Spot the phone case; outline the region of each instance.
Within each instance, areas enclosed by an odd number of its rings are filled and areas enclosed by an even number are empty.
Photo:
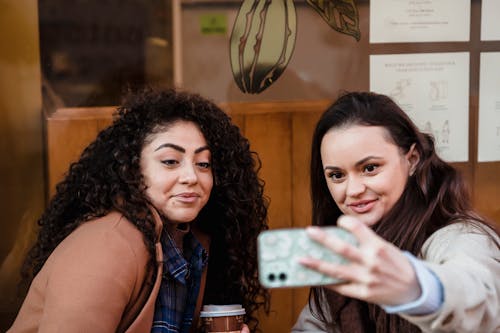
[[[303,228],[294,228],[290,229],[281,229],[269,230],[262,232],[258,237],[258,267],[260,283],[267,288],[293,287],[306,286],[313,286],[333,284],[343,282],[341,280],[327,276],[307,268],[302,265],[298,262],[299,258],[307,256],[339,264],[344,264],[348,262],[346,259],[310,239]],[[322,227],[326,232],[334,234],[339,238],[352,244],[358,244],[356,239],[350,232],[338,227],[331,226],[327,227]]]

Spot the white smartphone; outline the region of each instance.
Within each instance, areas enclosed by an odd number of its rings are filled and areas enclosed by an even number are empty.
[[[308,237],[304,228],[290,228],[288,229],[281,229],[267,230],[260,233],[257,240],[258,258],[258,269],[260,282],[264,287],[269,288],[313,286],[333,284],[342,282],[342,280],[330,277],[305,267],[298,262],[298,259],[306,256],[319,259],[338,264],[344,264],[348,262],[346,259],[321,245]],[[352,244],[357,244],[356,238],[349,232],[341,228],[333,226],[320,227],[328,233],[332,233],[339,238]]]

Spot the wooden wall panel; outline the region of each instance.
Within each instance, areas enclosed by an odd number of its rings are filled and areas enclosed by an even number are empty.
[[[292,214],[292,223],[294,227],[305,227],[311,224],[310,178],[309,173],[312,135],[317,121],[321,115],[321,111],[312,111],[308,112],[294,113],[292,117]],[[293,292],[292,318],[296,319],[307,302],[309,293],[309,288],[295,288]]]
[[[58,182],[62,180],[71,162],[76,161],[84,148],[94,139],[98,131],[98,125],[95,120],[87,119],[78,121],[70,120],[57,120],[49,122],[47,128],[48,152],[48,160],[50,172],[49,177],[50,195],[54,194],[55,187]]]
[[[292,146],[293,148],[292,153],[293,157],[292,162],[292,180],[293,194],[292,198],[293,204],[293,225],[296,227],[304,227],[311,224],[311,213],[310,190],[309,172],[310,164],[311,144],[313,132],[316,124],[320,116],[321,112],[312,112],[308,113],[299,113],[293,114],[292,123]]]
[[[247,115],[245,119],[245,129],[244,133],[251,143],[251,149],[258,152],[263,164],[260,174],[266,180],[265,189],[265,194],[271,198],[271,205],[269,211],[269,220],[273,228],[282,227],[289,227],[292,225],[291,208],[291,186],[290,182],[291,178],[291,137],[290,114],[270,114],[268,115]]]
[[[231,115],[231,119],[234,124],[239,127],[241,132],[244,134],[245,130],[245,119],[244,115],[238,114],[233,114],[235,115]]]
[[[58,109],[52,116],[47,119],[47,149],[49,194],[50,196],[54,194],[57,183],[62,180],[71,162],[76,161],[85,147],[94,140],[99,131],[103,129],[111,123],[112,119],[111,115],[114,108],[80,108],[76,109]]]
[[[489,218],[500,228],[500,177],[498,176],[500,173],[500,163],[496,162],[497,163],[477,163],[475,170],[475,174],[473,186],[474,190],[474,206],[480,213]]]
[[[292,227],[291,170],[291,135],[290,116],[287,112],[279,114],[246,115],[245,122],[245,134],[251,143],[251,149],[258,152],[262,163],[261,176],[265,182],[265,194],[270,198],[269,217],[270,228]],[[269,316],[260,315],[263,332],[289,332],[293,320],[291,307],[293,303],[292,290],[286,289],[271,290],[271,312]]]

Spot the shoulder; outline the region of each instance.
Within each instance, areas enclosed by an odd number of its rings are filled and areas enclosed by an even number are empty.
[[[94,242],[101,242],[111,248],[114,246],[125,247],[129,248],[133,252],[141,251],[146,249],[142,234],[137,227],[120,213],[113,211],[106,215],[89,221],[82,224],[73,232],[69,235],[65,241],[69,243],[74,242],[84,242],[90,238]]]
[[[458,221],[440,229],[433,233],[425,242],[422,248],[422,255],[425,257],[432,257],[436,256],[440,257],[452,254],[458,252],[470,254],[474,253],[479,254],[483,253],[498,254],[498,246],[500,239],[497,233],[488,226],[469,221]]]
[[[97,235],[106,235],[113,237],[129,240],[136,240],[142,237],[142,233],[138,230],[136,226],[120,213],[115,211],[112,211],[106,215],[83,223],[71,234],[67,237],[84,237],[88,235],[96,236]]]
[[[465,221],[461,220],[453,223],[442,228],[436,231],[427,239],[426,243],[432,242],[436,240],[441,240],[439,241],[448,240],[452,241],[458,238],[462,238],[469,239],[473,240],[477,238],[480,239],[488,238],[492,240],[500,238],[496,232],[486,225],[471,221]]]
[[[494,332],[500,326],[498,314],[499,307],[498,296],[500,292],[500,255],[498,234],[487,226],[471,221],[459,221],[440,229],[431,235],[424,244],[421,255],[425,264],[439,279],[443,287],[444,304],[437,312],[424,316],[403,316],[427,331],[436,330],[441,331]]]
[[[305,305],[300,314],[296,322],[292,328],[291,333],[307,332],[310,333],[321,333],[329,331],[326,324],[317,318],[313,314],[313,309],[311,309],[311,305],[314,309],[314,312],[317,312],[315,305],[310,302]],[[335,333],[338,330],[335,328]]]
[[[24,317],[30,316],[38,320],[43,317],[44,324],[50,327],[49,331],[67,331],[61,328],[69,325],[73,328],[79,327],[81,331],[115,331],[124,312],[139,294],[146,274],[146,268],[149,261],[149,254],[141,233],[134,225],[119,213],[113,212],[103,217],[85,222],[64,239],[51,254],[33,281],[25,301]]]
[[[112,212],[104,216],[84,223],[80,226],[64,239],[54,251],[48,259],[47,264],[52,265],[58,264],[67,265],[69,261],[79,262],[84,267],[93,267],[97,269],[101,266],[106,267],[108,271],[112,268],[127,267],[138,265],[146,265],[149,258],[149,254],[141,232],[129,221],[121,214],[117,212]]]

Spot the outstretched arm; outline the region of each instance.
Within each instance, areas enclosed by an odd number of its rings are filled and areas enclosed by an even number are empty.
[[[336,265],[307,257],[301,262],[308,267],[328,275],[346,280],[344,284],[328,286],[333,290],[344,295],[380,305],[386,308],[411,303],[421,296],[422,290],[421,286],[422,278],[416,275],[415,266],[424,266],[434,276],[442,287],[442,302],[428,312],[405,312],[398,312],[401,316],[419,327],[424,331],[434,331],[438,330],[462,332],[496,332],[500,330],[500,278],[500,265],[499,236],[493,232],[489,234],[480,228],[463,223],[455,223],[436,232],[426,241],[423,247],[420,260],[413,266],[409,257],[393,245],[380,238],[370,229],[352,217],[339,218],[338,225],[354,233],[359,242],[359,247],[353,246],[337,238],[327,235],[317,228],[310,229],[310,236],[324,246],[348,258],[351,262],[345,265]]]
[[[310,268],[330,276],[347,281],[343,283],[329,286],[334,291],[345,296],[362,300],[375,304],[392,306],[407,303],[417,299],[422,294],[415,270],[409,260],[400,249],[378,236],[368,227],[353,217],[343,216],[338,221],[339,226],[349,231],[357,238],[360,245],[356,246],[348,243],[332,235],[328,235],[317,227],[308,227],[308,233],[310,237],[327,248],[341,255],[351,262],[347,264],[336,264],[308,257],[301,260],[301,263]]]

